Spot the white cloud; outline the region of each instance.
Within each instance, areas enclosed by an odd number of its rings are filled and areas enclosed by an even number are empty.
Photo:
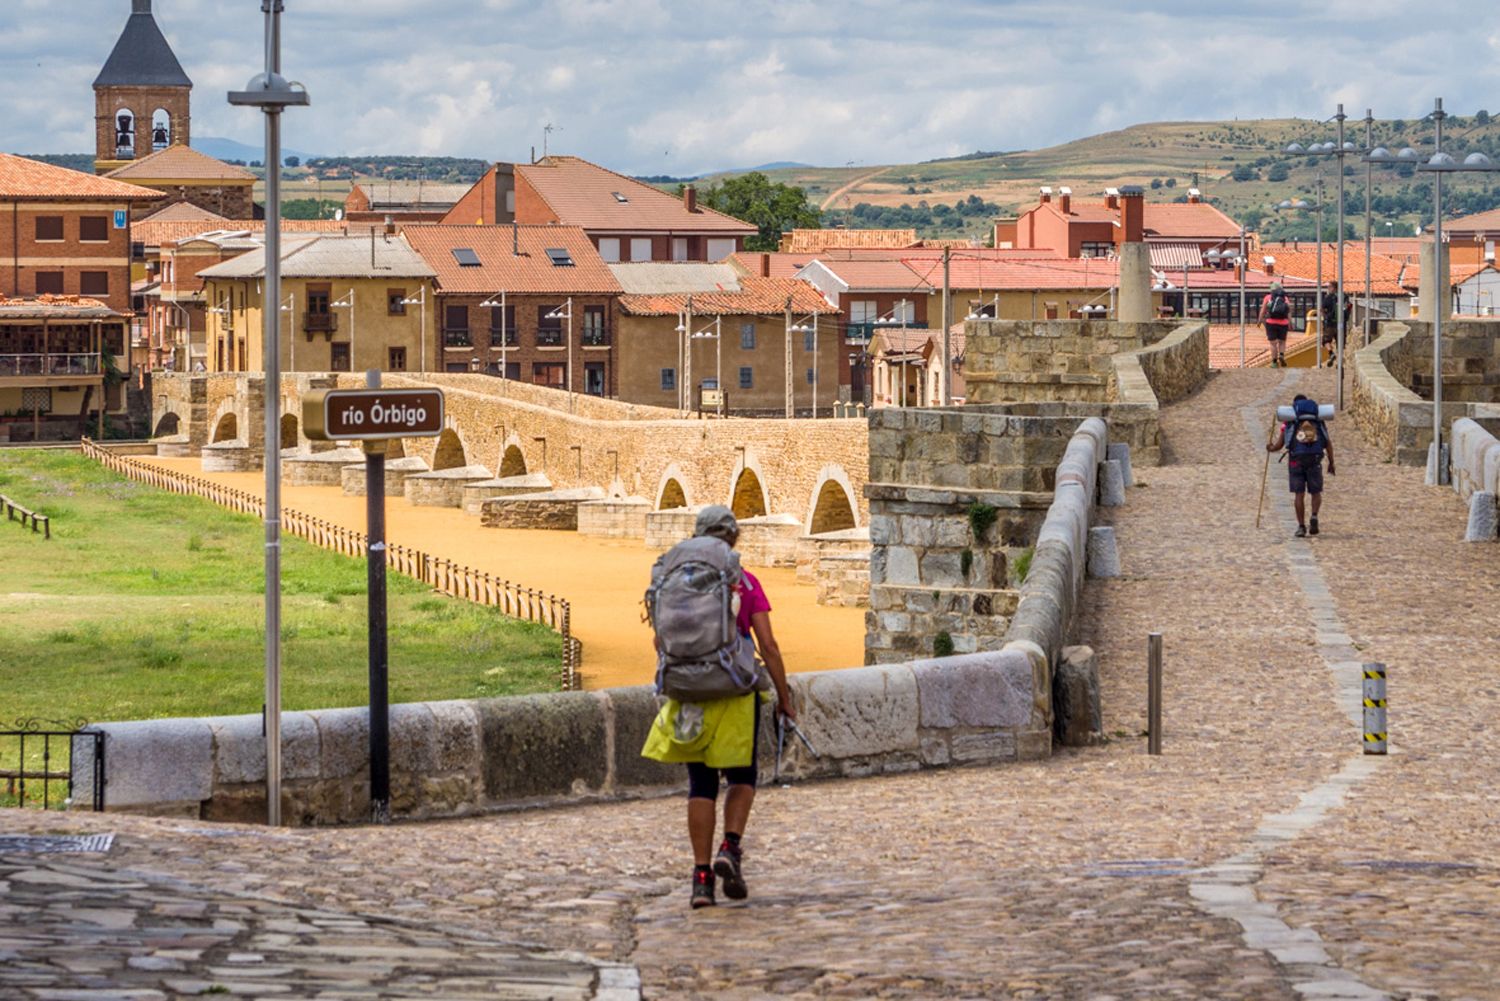
[[[835,4],[810,0],[423,0],[293,0],[284,19],[284,72],[306,84],[314,104],[286,115],[287,145],[324,153],[439,153],[495,159],[524,157],[548,120],[561,126],[551,145],[629,171],[679,174],[785,158],[827,164],[900,162],[975,149],[1038,147],[1147,120],[1241,117],[1326,117],[1340,100],[1356,118],[1369,106],[1382,116],[1425,114],[1438,92],[1460,114],[1498,103],[1500,36],[1489,8],[1464,0],[1429,0],[1418,19],[1401,0],[1329,0],[1313,9],[1300,0],[1272,0],[1231,9],[1195,0],[877,0]],[[0,79],[6,80],[6,146],[21,151],[87,151],[93,139],[90,83],[129,13],[129,0],[69,0],[69,18],[56,17],[56,0],[15,0],[0,7]],[[255,141],[260,117],[223,101],[259,68],[262,23],[257,4],[203,0],[156,0],[157,18],[195,84],[193,132]]]

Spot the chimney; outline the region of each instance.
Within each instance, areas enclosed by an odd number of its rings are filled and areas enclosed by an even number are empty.
[[[384,220],[384,232],[387,237],[393,235],[396,231],[396,227],[393,215],[387,214]]]
[[[496,162],[494,169],[494,185],[493,190],[494,204],[491,222],[498,224],[516,221],[516,199],[515,168],[513,164]]]
[[[769,253],[761,253],[759,256],[759,275],[763,278],[770,278],[770,257]]]
[[[1195,188],[1189,188],[1188,193],[1188,204],[1197,204],[1201,202],[1201,193],[1199,189]]]
[[[1119,189],[1111,187],[1106,189],[1105,194],[1105,206],[1110,209],[1114,210],[1118,210],[1119,206]]]
[[[1275,267],[1275,257],[1270,255],[1265,255],[1263,258],[1264,271],[1266,275],[1273,276],[1276,274]]]
[[[683,201],[686,211],[693,213],[698,212],[695,186],[691,184],[686,184],[683,189]]]
[[[1043,204],[1050,203],[1052,199],[1052,188],[1049,186],[1042,186],[1040,189],[1040,202]]]
[[[1136,243],[1144,241],[1144,189],[1138,185],[1126,185],[1119,188],[1120,208],[1120,220],[1116,235],[1119,244]]]
[[[1063,186],[1058,189],[1058,193],[1060,197],[1060,209],[1062,213],[1066,215],[1070,213],[1071,205],[1071,187]]]

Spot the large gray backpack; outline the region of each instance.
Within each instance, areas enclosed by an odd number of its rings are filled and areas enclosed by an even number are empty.
[[[658,653],[657,692],[684,702],[702,702],[746,693],[762,686],[751,640],[738,634],[736,589],[743,579],[738,555],[721,539],[701,535],[681,542],[655,562],[645,600],[648,619],[655,633]]]

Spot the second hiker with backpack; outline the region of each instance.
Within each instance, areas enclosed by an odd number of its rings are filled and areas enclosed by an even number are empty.
[[[1290,489],[1294,496],[1294,505],[1299,526],[1294,535],[1298,538],[1321,533],[1318,518],[1323,492],[1323,461],[1326,454],[1328,474],[1335,475],[1333,448],[1318,403],[1299,393],[1293,400],[1291,420],[1273,425],[1272,434],[1266,445],[1267,452],[1287,451]],[[1306,519],[1305,494],[1311,494],[1311,520]]]
[[[689,784],[687,820],[694,861],[690,903],[694,909],[715,905],[715,876],[730,899],[743,899],[749,894],[742,870],[742,838],[755,797],[760,709],[764,693],[773,687],[777,696],[776,712],[795,720],[783,662],[769,622],[771,606],[756,578],[741,568],[734,548],[739,532],[736,518],[726,506],[705,507],[697,517],[694,537],[678,544],[655,563],[645,601],[648,620],[653,627],[658,658],[657,691],[668,698],[656,717],[641,753],[649,759],[687,764]],[[721,771],[728,787],[723,810],[724,838],[715,856],[713,849]]]
[[[1271,352],[1271,367],[1285,367],[1286,363],[1285,357],[1286,345],[1290,329],[1291,306],[1280,282],[1272,282],[1270,293],[1265,296],[1261,305],[1257,322],[1264,324]]]

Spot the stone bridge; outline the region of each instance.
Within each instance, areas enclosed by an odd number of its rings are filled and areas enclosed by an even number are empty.
[[[492,478],[544,473],[554,490],[600,488],[609,496],[644,498],[653,511],[718,503],[730,505],[740,517],[782,516],[811,534],[864,527],[868,519],[864,490],[870,458],[866,420],[684,419],[674,410],[624,404],[481,375],[426,373],[419,376],[386,375],[387,386],[434,386],[446,392],[446,428],[438,438],[402,441],[398,454],[421,457],[433,471],[480,467]],[[156,374],[152,387],[152,427],[161,454],[210,455],[217,451],[242,457],[240,468],[259,468],[264,441],[263,414],[264,378],[246,373],[182,374]],[[363,377],[344,373],[283,375],[279,392],[281,448],[312,452],[330,448],[328,443],[307,441],[301,430],[301,397],[313,388],[362,388]]]

